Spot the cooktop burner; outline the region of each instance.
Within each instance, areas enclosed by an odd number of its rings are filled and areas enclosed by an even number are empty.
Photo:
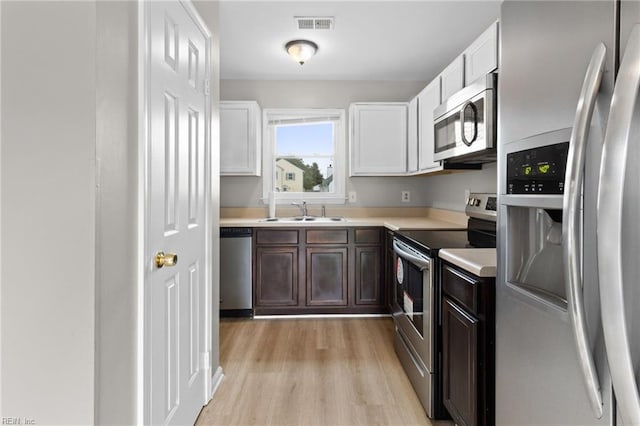
[[[438,250],[442,248],[461,248],[472,247],[469,243],[467,230],[405,230],[398,231],[394,234],[406,242],[413,245],[418,249],[430,253]]]
[[[496,235],[495,222],[473,218],[469,218],[467,230],[410,230],[398,231],[394,234],[399,238],[419,250],[424,251],[428,254],[443,248],[496,248]]]

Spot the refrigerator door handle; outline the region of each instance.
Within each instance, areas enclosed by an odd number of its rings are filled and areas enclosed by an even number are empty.
[[[613,94],[605,136],[601,164],[597,205],[597,238],[599,281],[601,286],[600,295],[604,336],[612,381],[620,415],[625,425],[640,424],[640,400],[631,355],[626,319],[622,265],[622,218],[624,195],[624,184],[628,151],[635,108],[639,101],[640,79],[640,25],[636,25],[631,33],[619,71]]]
[[[564,271],[567,295],[567,306],[577,349],[579,362],[592,409],[597,419],[603,416],[603,403],[600,385],[591,350],[587,333],[584,306],[580,255],[581,249],[580,240],[581,192],[584,176],[584,168],[589,129],[603,73],[606,48],[601,42],[594,50],[583,82],[570,140],[564,188],[563,209],[563,249]]]

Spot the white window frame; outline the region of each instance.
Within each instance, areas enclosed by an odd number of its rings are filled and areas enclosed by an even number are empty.
[[[288,204],[294,201],[306,200],[308,204],[345,204],[346,160],[345,125],[345,111],[341,109],[320,108],[316,109],[263,109],[263,202],[268,205],[270,192],[274,191],[275,183],[275,134],[274,127],[269,124],[275,120],[300,119],[302,123],[308,117],[310,122],[322,117],[339,117],[330,121],[334,122],[334,160],[333,165],[334,181],[334,193],[318,192],[273,192],[276,204]]]

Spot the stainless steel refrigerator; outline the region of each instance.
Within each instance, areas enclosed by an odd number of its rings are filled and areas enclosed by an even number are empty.
[[[515,1],[503,1],[500,20],[501,38],[498,101],[498,190],[499,198],[498,253],[499,257],[496,296],[496,423],[500,425],[581,425],[640,424],[640,399],[638,393],[640,355],[640,97],[640,1]]]

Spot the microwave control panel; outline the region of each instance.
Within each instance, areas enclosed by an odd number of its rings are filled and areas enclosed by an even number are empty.
[[[507,154],[507,194],[563,194],[569,141],[556,144]]]

